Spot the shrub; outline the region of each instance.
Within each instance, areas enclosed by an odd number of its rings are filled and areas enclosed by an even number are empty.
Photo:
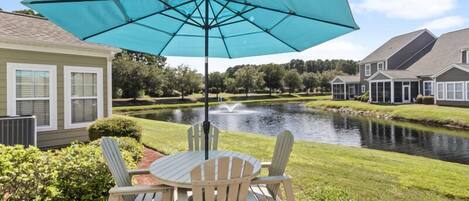
[[[54,186],[54,182],[57,175],[55,171],[52,168],[56,165],[56,161],[53,159],[53,155],[49,152],[42,152],[37,148],[33,147],[25,149],[23,146],[8,146],[0,145],[0,198],[6,195],[8,201],[24,200],[47,200],[57,195],[58,191]]]
[[[433,104],[434,104],[434,97],[432,96],[423,96],[422,99],[422,104],[428,104],[426,105]]]
[[[43,152],[34,147],[25,149],[21,146],[11,147],[0,145],[0,179],[0,197],[7,195],[9,201],[24,200],[80,200],[85,201],[106,200],[108,194],[108,190],[115,185],[109,171],[104,162],[100,148],[96,146],[100,142],[94,142],[94,144],[74,144],[60,150]],[[130,138],[118,139],[122,155],[129,168],[136,168],[136,162],[135,158],[138,152],[142,152],[144,146]]]
[[[135,121],[125,118],[117,117],[113,117],[115,118],[110,118],[98,120],[93,123],[88,129],[89,137],[91,141],[97,140],[103,136],[130,137],[133,138],[140,142],[142,129]]]
[[[116,140],[119,146],[120,150],[124,150],[130,153],[133,160],[136,162],[140,161],[140,160],[143,156],[144,148],[145,147],[134,139],[129,137],[111,137]],[[96,147],[99,147],[101,142],[101,138],[97,140],[93,141],[89,144]]]
[[[368,102],[369,100],[369,91],[366,91],[361,97],[361,101],[364,102]]]
[[[416,98],[416,103],[418,104],[422,104],[423,100],[423,97],[420,93]]]
[[[307,188],[311,190],[302,191],[299,196],[298,200],[307,201],[352,201],[348,193],[344,190],[343,189],[331,186],[323,186],[321,187],[317,187]]]

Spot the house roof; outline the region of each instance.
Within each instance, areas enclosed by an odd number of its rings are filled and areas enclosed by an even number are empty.
[[[457,63],[461,63],[461,50],[469,47],[469,29],[463,29],[457,31],[451,32],[441,35],[431,47],[428,47],[432,49],[425,55],[409,67],[408,70],[418,74],[420,76],[430,76],[453,64]]]
[[[440,70],[440,71],[433,75],[432,78],[438,77],[448,71],[453,68],[457,68],[464,71],[469,72],[469,64],[453,64],[449,66]]]
[[[367,79],[368,80],[372,80],[377,76],[380,74],[384,75],[390,79],[394,79],[411,80],[418,79],[418,74],[407,70],[388,70],[386,71],[379,71],[377,72]]]
[[[361,61],[360,60],[360,64],[373,62],[386,60],[402,48],[408,44],[418,36],[423,33],[429,31],[425,29],[421,29],[423,30],[420,30],[408,33],[394,37],[389,40],[373,52]]]
[[[360,81],[360,76],[356,75],[351,76],[349,75],[341,75],[339,76],[335,76],[337,77],[333,79],[332,82],[337,79],[341,79],[343,82],[348,83],[359,83]]]
[[[0,11],[0,41],[3,42],[27,43],[28,41],[38,43],[52,45],[58,45],[64,47],[72,47],[76,48],[100,50],[111,51],[119,51],[119,49],[82,41],[76,37],[44,18],[33,16]]]

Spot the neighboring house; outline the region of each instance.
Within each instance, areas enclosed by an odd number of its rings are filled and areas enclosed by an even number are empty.
[[[419,94],[426,96],[435,96],[435,103],[441,105],[469,106],[469,101],[467,92],[469,79],[466,69],[468,61],[469,39],[469,29],[464,29],[458,31],[447,33],[437,38],[427,30],[421,30],[394,37],[376,50],[359,63],[360,83],[366,90],[370,92],[370,102],[385,103],[410,103],[414,102]],[[436,96],[438,92],[441,96]]]
[[[331,90],[333,95],[333,99],[335,100],[352,99],[356,96],[358,96],[364,92],[365,88],[361,87],[360,82],[360,77],[358,76],[336,76],[331,82]]]
[[[83,141],[88,139],[86,128],[89,123],[97,119],[110,116],[112,111],[111,69],[112,59],[119,49],[112,48],[83,42],[47,20],[32,16],[0,12],[0,116],[27,115],[35,115],[37,120],[37,142],[39,147],[47,147],[64,145],[76,140]]]

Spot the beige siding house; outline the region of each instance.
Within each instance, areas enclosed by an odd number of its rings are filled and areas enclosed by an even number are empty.
[[[83,141],[88,139],[86,129],[89,123],[97,119],[110,116],[112,112],[111,67],[113,55],[120,50],[113,48],[83,42],[73,36],[47,20],[40,18],[4,12],[0,12],[0,116],[29,115],[35,115],[37,120],[37,146],[42,147],[50,147],[64,145],[76,140]]]

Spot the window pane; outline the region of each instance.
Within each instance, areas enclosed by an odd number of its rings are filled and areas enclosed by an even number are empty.
[[[72,73],[72,79],[71,83],[72,91],[72,97],[93,97],[97,96],[97,77],[96,73]]]
[[[49,97],[49,72],[39,71],[17,70],[16,73],[16,98],[30,98],[45,97]]]
[[[97,119],[97,99],[74,99],[76,100],[72,100],[72,123],[80,123],[89,122],[93,121]]]
[[[454,99],[454,84],[452,83],[448,83],[446,86],[446,90],[447,96],[446,94],[447,99]]]
[[[464,87],[463,83],[456,83],[455,86],[455,98],[458,100],[463,100],[464,98]]]
[[[17,115],[35,115],[37,120],[37,126],[46,126],[50,125],[50,115],[49,104],[49,100],[23,100],[21,101],[17,101],[16,104],[16,111]]]
[[[443,83],[438,83],[438,99],[443,99],[444,97],[444,87]]]
[[[466,100],[469,100],[469,82],[467,82],[466,85]]]

